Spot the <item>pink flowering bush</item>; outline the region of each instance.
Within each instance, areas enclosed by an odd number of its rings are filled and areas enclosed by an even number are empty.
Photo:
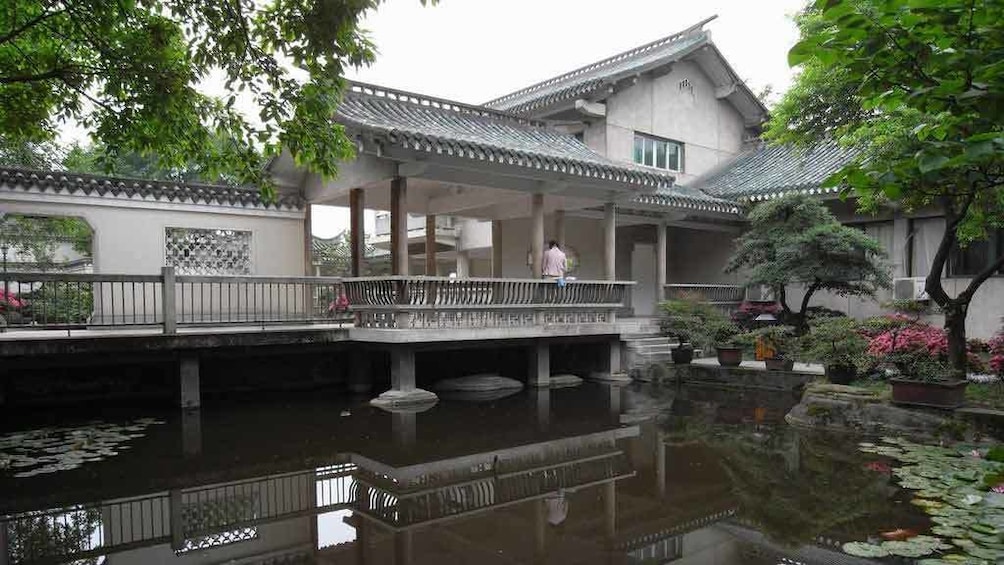
[[[988,347],[990,355],[990,359],[989,364],[990,368],[996,375],[1004,377],[1004,329],[991,339],[988,343]]]
[[[867,353],[876,363],[884,363],[894,365],[902,375],[923,380],[939,380],[948,375],[948,338],[945,330],[901,314],[894,314],[871,320],[865,324],[865,333],[869,338]],[[974,340],[967,346],[968,364],[970,369],[978,372],[985,367],[979,355],[982,344]]]

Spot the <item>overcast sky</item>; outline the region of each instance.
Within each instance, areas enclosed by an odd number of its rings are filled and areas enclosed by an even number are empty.
[[[677,32],[716,14],[718,18],[707,26],[716,45],[737,72],[755,92],[770,84],[777,94],[788,88],[792,76],[787,64],[787,52],[798,36],[791,17],[805,4],[805,0],[550,0],[441,0],[438,5],[422,7],[420,0],[388,0],[363,21],[380,51],[373,66],[350,73],[348,78],[468,103],[479,103]],[[314,207],[313,234],[329,238],[348,226],[347,209]]]

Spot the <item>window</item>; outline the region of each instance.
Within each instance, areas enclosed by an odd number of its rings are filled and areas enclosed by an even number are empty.
[[[991,232],[989,238],[985,240],[974,241],[963,247],[956,245],[950,258],[949,273],[953,276],[975,276],[987,268],[999,257],[1004,253],[1004,230],[999,229]]]
[[[167,227],[165,237],[165,265],[175,267],[177,274],[186,275],[251,275],[251,232],[222,229],[174,228]]]
[[[678,172],[682,172],[684,163],[683,154],[683,144],[673,141],[656,138],[636,133],[634,139],[634,151],[633,158],[635,163],[651,167]]]

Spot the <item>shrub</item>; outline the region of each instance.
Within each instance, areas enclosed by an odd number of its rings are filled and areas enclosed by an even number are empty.
[[[776,302],[762,301],[747,301],[742,302],[740,306],[731,316],[731,321],[744,330],[751,330],[757,327],[756,318],[763,314],[769,314],[776,317],[781,313],[781,307]]]
[[[925,381],[942,380],[951,373],[948,361],[948,337],[945,330],[920,321],[916,318],[900,314],[895,314],[868,320],[865,324],[865,330],[870,339],[867,350],[868,356],[876,362],[894,365],[903,376]],[[986,369],[978,351],[984,346],[976,340],[971,340],[967,347],[967,364],[969,369],[978,372]]]
[[[811,320],[809,330],[798,342],[797,358],[804,361],[818,363],[828,366],[836,365],[862,367],[869,342],[862,333],[862,329],[859,323],[849,317],[824,317]]]
[[[667,301],[660,304],[661,315],[660,322],[660,330],[663,334],[675,337],[682,342],[690,342],[695,348],[706,349],[713,345],[713,338],[716,328],[728,323],[723,314],[714,306],[705,302],[698,296],[685,296],[680,299]]]
[[[1004,329],[995,335],[988,343],[988,347],[990,355],[989,366],[993,373],[1004,378]]]
[[[758,340],[763,340],[764,344],[773,352],[773,358],[792,358],[796,348],[795,328],[790,326],[780,326],[777,325],[760,328],[747,333],[743,338],[753,344]]]

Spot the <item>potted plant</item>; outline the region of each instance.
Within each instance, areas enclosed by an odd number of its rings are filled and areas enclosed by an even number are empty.
[[[743,349],[744,339],[738,326],[730,322],[724,322],[715,327],[713,333],[713,339],[718,361],[721,366],[730,367],[735,367],[741,364],[743,357]]]
[[[920,321],[915,317],[898,314],[884,317],[870,324],[872,331],[867,350],[868,355],[878,363],[894,366],[899,375],[889,380],[892,386],[892,399],[895,403],[952,409],[963,404],[967,380],[953,375],[947,360],[948,339],[945,330]],[[976,365],[981,363],[977,354],[970,350],[970,365]]]
[[[748,333],[748,339],[763,346],[766,353],[764,360],[766,369],[772,371],[792,371],[794,364],[793,352],[795,335],[793,327],[776,325],[761,328]]]
[[[715,327],[725,322],[724,316],[713,306],[701,301],[696,297],[684,297],[664,302],[659,306],[662,313],[660,320],[660,330],[663,335],[674,337],[679,341],[679,345],[671,351],[673,363],[686,364],[692,361],[695,348],[707,351],[711,343],[709,328]]]
[[[856,377],[869,342],[862,334],[858,323],[849,317],[820,317],[810,320],[809,331],[799,340],[797,357],[807,362],[823,364],[826,377],[831,383],[846,385],[853,381]]]

